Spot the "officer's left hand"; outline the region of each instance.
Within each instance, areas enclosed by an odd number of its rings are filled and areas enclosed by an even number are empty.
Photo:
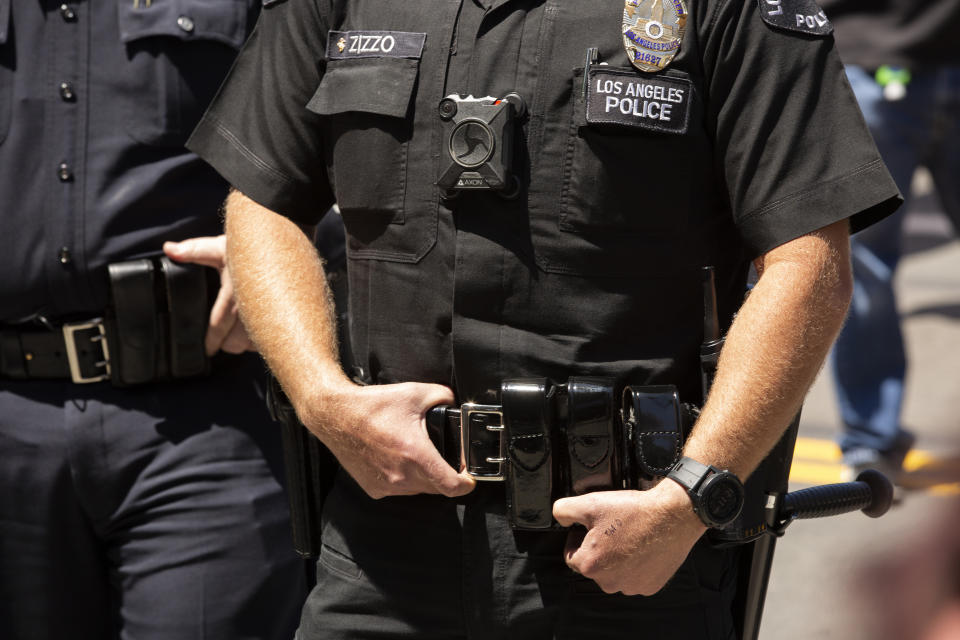
[[[214,237],[197,237],[178,242],[165,242],[163,246],[164,253],[175,261],[193,263],[215,268],[220,272],[221,285],[217,297],[211,310],[208,328],[205,340],[206,355],[211,356],[221,349],[229,353],[241,353],[248,350],[256,350],[240,319],[233,292],[233,286],[229,271],[226,265],[226,239],[224,234]]]
[[[575,571],[595,581],[605,593],[622,592],[627,595],[652,595],[659,591],[675,573],[706,528],[694,511],[685,490],[673,481],[665,480],[648,491],[604,491],[558,500],[553,507],[553,516],[563,527],[578,524],[586,526],[586,534],[579,526],[570,531],[565,552],[567,565]]]

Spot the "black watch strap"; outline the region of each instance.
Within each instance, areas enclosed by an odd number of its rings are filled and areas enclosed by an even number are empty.
[[[670,478],[678,483],[685,488],[688,492],[696,490],[709,471],[717,472],[718,470],[714,467],[703,464],[689,457],[683,456],[668,473],[666,477]]]
[[[735,474],[709,465],[705,465],[684,455],[666,476],[684,487],[690,497],[694,511],[707,526],[713,528],[726,526],[735,519],[742,509],[744,498],[744,490],[742,484]]]

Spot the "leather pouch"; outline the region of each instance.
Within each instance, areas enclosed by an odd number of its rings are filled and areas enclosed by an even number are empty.
[[[160,263],[167,303],[169,370],[170,376],[174,378],[190,377],[205,374],[208,369],[208,359],[206,355],[204,342],[208,323],[208,290],[205,270],[194,265],[178,264],[163,256]]]
[[[622,417],[624,428],[625,464],[628,468],[625,477],[628,488],[637,489],[649,488],[646,482],[665,475],[680,457],[684,440],[682,409],[677,388],[672,385],[657,385],[653,386],[625,387],[622,398]]]
[[[108,266],[112,300],[112,314],[110,330],[111,360],[113,382],[121,386],[145,383],[156,379],[159,350],[161,345],[155,289],[155,265],[149,258],[112,264]]]
[[[619,488],[621,471],[619,462],[621,446],[618,419],[615,414],[614,379],[604,378],[571,377],[567,385],[567,406],[566,443],[569,462],[569,482],[571,495],[579,495],[599,490]]]
[[[505,380],[502,384],[501,392],[508,463],[505,477],[508,515],[512,526],[519,529],[540,530],[553,528],[552,506],[557,497],[558,484],[553,460],[554,438],[550,428],[556,423],[555,388],[546,378]]]
[[[178,264],[163,256],[157,260],[141,259],[110,264],[108,268],[111,294],[111,306],[107,321],[113,385],[126,386],[173,378],[184,378],[206,374],[210,369],[204,346],[209,306],[208,268]]]

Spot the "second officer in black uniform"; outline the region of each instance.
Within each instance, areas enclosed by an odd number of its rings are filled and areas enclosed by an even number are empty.
[[[737,632],[731,609],[736,552],[713,549],[701,538],[713,520],[695,483],[724,472],[747,477],[790,422],[842,321],[850,293],[848,235],[895,209],[899,196],[864,127],[821,12],[808,0],[603,0],[591,2],[548,0],[283,0],[269,4],[235,68],[189,144],[240,190],[227,201],[228,251],[246,324],[307,426],[332,450],[343,467],[326,502],[318,582],[303,611],[299,638],[533,638],[732,638]],[[548,505],[544,532],[523,525],[545,514],[516,508],[522,482],[552,455],[552,464],[590,466],[558,436],[559,422],[575,423],[570,404],[534,434],[506,408],[503,456],[474,457],[487,432],[464,443],[469,469],[453,471],[429,439],[424,415],[436,404],[509,404],[512,380],[543,380],[544,407],[585,375],[636,386],[673,385],[687,403],[702,402],[699,347],[704,338],[701,271],[716,267],[719,319],[728,336],[714,386],[670,480],[558,499],[551,514],[570,531],[552,529]],[[351,345],[360,386],[339,369],[322,270],[306,232],[335,200],[342,212],[348,243]],[[761,275],[746,303],[740,307],[751,262]]]

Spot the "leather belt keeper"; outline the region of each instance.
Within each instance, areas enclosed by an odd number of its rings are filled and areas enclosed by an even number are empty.
[[[552,516],[552,504],[559,498],[603,490],[649,488],[679,460],[684,438],[698,415],[696,407],[680,403],[678,390],[672,385],[626,387],[618,397],[614,379],[594,377],[574,377],[560,385],[543,378],[509,379],[501,383],[501,405],[464,404],[460,407],[438,406],[427,412],[428,431],[435,446],[454,469],[464,468],[479,481],[504,481],[509,520],[515,529],[542,530],[559,528]]]
[[[0,377],[18,379],[69,379],[76,383],[88,383],[109,380],[116,386],[129,386],[160,380],[191,377],[208,373],[209,364],[204,345],[209,305],[208,269],[194,265],[181,265],[162,257],[109,264],[111,304],[102,317],[45,328],[0,327]]]

